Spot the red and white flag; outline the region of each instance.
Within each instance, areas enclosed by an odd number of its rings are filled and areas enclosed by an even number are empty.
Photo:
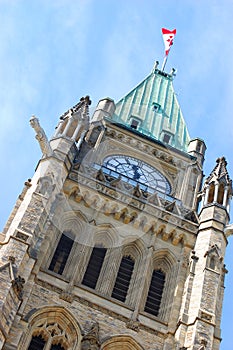
[[[173,44],[174,37],[176,33],[176,29],[175,29],[171,31],[167,29],[163,28],[162,29],[162,33],[165,46],[165,55],[167,56],[171,47]]]

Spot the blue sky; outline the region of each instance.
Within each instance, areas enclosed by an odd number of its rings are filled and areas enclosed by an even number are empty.
[[[207,146],[205,172],[207,176],[215,165],[215,158],[225,155],[228,161],[229,172],[233,178],[233,157],[232,150],[233,130],[232,126],[233,76],[233,42],[231,35],[233,28],[232,16],[233,4],[232,0],[192,0],[161,1],[142,0],[0,0],[0,104],[1,108],[0,127],[0,151],[1,167],[0,178],[2,185],[0,197],[1,207],[0,230],[4,224],[18,195],[21,191],[24,181],[31,177],[41,154],[33,132],[29,125],[30,116],[35,114],[48,135],[51,136],[59,116],[70,107],[78,102],[80,97],[89,94],[95,106],[100,98],[108,96],[116,101],[150,73],[156,59],[162,63],[164,50],[161,32],[161,27],[177,28],[177,35],[168,60],[167,67],[168,72],[173,66],[178,70],[174,85],[191,137],[202,137],[205,141]],[[232,292],[233,278],[233,237],[230,237],[226,260],[229,272],[226,278],[226,288],[222,327],[223,341],[220,350],[232,350],[233,314]]]

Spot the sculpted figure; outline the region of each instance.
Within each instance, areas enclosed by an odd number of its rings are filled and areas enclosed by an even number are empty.
[[[100,349],[99,334],[99,326],[97,322],[94,322],[91,327],[91,328],[84,336],[81,343],[81,350],[98,350]]]
[[[35,130],[36,134],[36,138],[38,141],[42,152],[45,157],[48,157],[52,155],[53,153],[52,149],[49,143],[46,135],[42,127],[40,126],[38,118],[37,118],[34,116],[31,117],[30,122],[31,127]]]

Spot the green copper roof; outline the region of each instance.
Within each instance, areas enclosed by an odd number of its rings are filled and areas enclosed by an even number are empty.
[[[189,134],[173,87],[173,74],[168,74],[155,68],[152,73],[124,97],[116,103],[116,111],[112,118],[114,121],[129,127],[137,128],[137,131],[143,134],[183,151],[187,151],[187,147],[190,140]]]

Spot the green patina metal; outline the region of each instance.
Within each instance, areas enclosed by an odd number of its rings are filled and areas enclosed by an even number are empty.
[[[173,78],[174,74],[168,74],[159,70],[155,67],[151,74],[147,77],[124,97],[117,102],[115,114],[113,115],[112,120],[128,127],[136,128],[137,131],[153,139],[158,140],[175,148],[186,152],[190,139],[189,135],[173,86]]]

